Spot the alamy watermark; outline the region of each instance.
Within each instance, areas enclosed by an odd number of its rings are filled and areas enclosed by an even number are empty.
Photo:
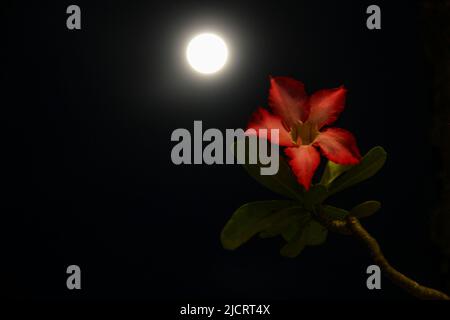
[[[71,265],[67,267],[66,272],[66,273],[70,275],[68,276],[66,281],[66,285],[69,290],[73,290],[75,289],[80,290],[81,288],[81,270],[79,266],[77,265]]]
[[[242,129],[226,129],[224,134],[219,129],[209,128],[203,132],[203,128],[202,121],[194,121],[193,136],[189,130],[182,128],[175,129],[171,136],[171,141],[178,142],[172,149],[171,154],[171,160],[176,165],[205,164],[209,165],[218,164],[261,164],[260,171],[261,175],[275,175],[279,169],[279,129],[259,129],[257,137],[256,130],[252,129],[245,131]],[[270,136],[270,142],[267,140]]]

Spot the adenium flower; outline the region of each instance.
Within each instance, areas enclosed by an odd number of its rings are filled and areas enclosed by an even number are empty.
[[[319,90],[309,97],[305,91],[303,83],[288,77],[274,77],[270,79],[271,85],[269,93],[269,105],[274,114],[261,107],[252,115],[248,125],[248,129],[255,129],[246,132],[250,134],[255,132],[259,136],[259,129],[279,129],[279,145],[286,147],[284,151],[289,160],[289,164],[299,183],[308,191],[312,178],[320,162],[320,154],[318,150],[327,158],[335,163],[343,165],[351,165],[358,164],[361,158],[354,136],[349,131],[338,128],[323,128],[335,122],[344,108],[346,89],[342,86],[338,88]],[[270,134],[266,139],[271,140]],[[261,134],[261,138],[266,137]]]

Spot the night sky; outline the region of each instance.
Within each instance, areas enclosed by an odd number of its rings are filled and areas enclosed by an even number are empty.
[[[2,291],[9,298],[42,299],[143,299],[193,301],[207,299],[411,299],[383,277],[381,291],[366,289],[366,267],[373,263],[365,247],[352,238],[330,233],[325,245],[308,248],[295,260],[279,256],[283,239],[252,240],[234,252],[221,248],[220,231],[235,210],[248,201],[282,199],[253,180],[240,165],[174,165],[171,161],[171,131],[181,127],[193,132],[193,120],[202,120],[204,128],[244,128],[253,110],[267,104],[269,76],[290,76],[304,82],[308,92],[345,85],[348,91],[346,108],[336,125],[354,132],[362,154],[380,144],[389,154],[384,169],[371,180],[331,198],[328,203],[348,209],[365,200],[381,200],[383,209],[362,223],[377,238],[391,264],[417,281],[430,286],[439,286],[437,255],[429,239],[430,210],[435,199],[430,171],[433,165],[428,139],[430,87],[421,39],[418,9],[412,1],[376,1],[382,11],[382,30],[366,29],[366,8],[375,1],[247,1],[164,1],[35,1],[31,4],[14,1],[2,2],[2,94],[3,164],[2,239]],[[186,64],[184,52],[189,36],[210,28],[225,35],[233,56],[222,72],[210,77],[198,76]],[[66,28],[66,7],[74,3],[82,8],[82,30],[72,32]],[[82,290],[72,292],[66,288],[66,268],[73,263],[82,269]]]

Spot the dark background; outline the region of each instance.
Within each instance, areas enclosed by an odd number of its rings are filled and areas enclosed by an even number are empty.
[[[360,202],[372,199],[382,201],[383,210],[364,222],[394,266],[423,284],[440,287],[438,252],[429,240],[430,208],[436,199],[431,173],[433,165],[428,137],[430,92],[429,74],[421,39],[418,6],[412,1],[375,1],[382,9],[382,30],[366,29],[366,8],[374,1],[294,1],[296,2],[164,1],[155,4],[148,1],[75,1],[82,9],[82,31],[69,31],[66,27],[68,1],[2,2],[2,115],[4,171],[1,232],[2,236],[2,293],[11,298],[94,299],[179,299],[188,302],[197,299],[410,299],[384,277],[380,292],[366,289],[366,267],[372,263],[366,249],[352,238],[331,234],[323,246],[307,248],[296,260],[280,257],[281,239],[253,240],[233,253],[222,248],[218,237],[222,228],[235,209],[246,202],[280,198],[250,178],[240,166],[174,166],[170,160],[172,130],[181,127],[193,130],[193,120],[202,120],[205,128],[243,128],[256,106],[267,105],[268,75],[292,76],[304,82],[308,92],[344,85],[349,89],[346,109],[336,124],[355,133],[362,153],[379,144],[385,148],[389,157],[384,169],[369,181],[330,200],[330,204],[350,208]],[[219,75],[206,78],[198,76],[185,65],[184,48],[189,36],[206,29],[224,34],[232,51],[231,62]],[[75,263],[82,269],[82,291],[66,290],[66,268]]]

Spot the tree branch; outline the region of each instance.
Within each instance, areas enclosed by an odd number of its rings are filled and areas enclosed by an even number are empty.
[[[384,256],[378,243],[364,228],[356,217],[348,216],[345,221],[331,219],[319,210],[316,216],[320,223],[321,223],[330,230],[336,232],[343,234],[352,235],[362,242],[366,244],[371,254],[374,261],[388,278],[395,284],[402,288],[409,293],[417,298],[431,300],[450,300],[450,297],[441,291],[423,286],[406,276],[392,267],[388,261]]]

